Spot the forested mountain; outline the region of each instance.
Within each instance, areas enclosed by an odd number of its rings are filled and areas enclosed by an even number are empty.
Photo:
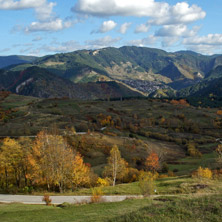
[[[0,68],[2,68],[12,65],[14,65],[26,63],[31,63],[38,57],[30,56],[21,56],[13,55],[11,56],[0,56]]]
[[[81,50],[68,53],[63,53],[36,58],[29,58],[29,63],[16,65],[7,67],[7,75],[5,75],[6,71],[1,71],[1,87],[15,91],[17,86],[20,91],[17,93],[23,93],[35,96],[42,96],[47,94],[47,97],[60,95],[60,93],[68,90],[70,92],[62,93],[69,97],[71,89],[67,89],[74,83],[79,83],[82,89],[87,85],[87,87],[98,86],[99,82],[108,82],[105,84],[110,84],[109,82],[115,81],[117,85],[121,84],[121,87],[126,87],[131,96],[132,89],[136,90],[137,95],[154,95],[158,97],[165,96],[175,95],[173,90],[177,90],[177,96],[189,96],[199,91],[199,89],[205,88],[212,79],[222,77],[222,55],[205,56],[191,51],[182,51],[171,53],[158,49],[131,46],[133,47],[126,46],[119,48],[112,48],[112,47],[96,50]],[[27,70],[34,66],[34,78],[47,78],[38,82],[42,87],[44,81],[46,81],[49,89],[54,89],[47,93],[37,92],[40,88],[35,81],[35,88],[30,89],[33,84],[31,76],[26,74],[20,81],[20,75]],[[23,88],[17,85],[29,80],[29,91],[27,85]],[[36,72],[38,66],[40,69]],[[117,91],[114,88],[112,92]],[[56,92],[57,88],[60,92]],[[89,97],[94,99],[94,96]]]
[[[74,83],[67,79],[62,78],[51,73],[45,69],[34,66],[26,69],[22,71],[10,71],[0,70],[0,89],[8,90],[15,93],[22,95],[26,95],[43,98],[51,98],[58,97],[56,98],[66,97],[85,100],[92,99],[105,99],[125,97],[131,97],[142,96],[142,94],[134,90],[130,89],[124,85],[113,81],[105,82],[78,83]]]

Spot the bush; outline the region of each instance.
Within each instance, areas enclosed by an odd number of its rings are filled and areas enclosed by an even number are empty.
[[[203,179],[203,178],[208,179],[212,179],[212,172],[209,168],[205,168],[199,167],[198,170],[192,173],[192,177],[194,178]]]
[[[51,205],[52,200],[49,195],[44,195],[43,199],[41,200],[46,203],[47,206]]]
[[[97,185],[99,185],[101,187],[109,186],[112,182],[109,178],[105,177],[107,178],[103,178],[105,179],[99,177],[97,181]]]
[[[148,196],[154,193],[154,183],[155,175],[153,173],[149,172],[142,172],[139,178],[139,185],[141,192],[142,195],[147,196]]]
[[[96,203],[101,202],[103,193],[101,188],[100,187],[96,187],[92,189],[92,193],[91,200],[92,203]]]

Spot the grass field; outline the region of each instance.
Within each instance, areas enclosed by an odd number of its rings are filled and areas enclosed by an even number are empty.
[[[149,199],[144,199],[128,200],[116,203],[104,203],[80,205],[72,205],[64,204],[64,207],[54,206],[47,206],[15,204],[0,204],[0,216],[1,222],[57,222],[141,222],[145,221],[162,222],[176,222],[181,221],[186,222],[217,222],[221,222],[222,213],[221,209],[222,205],[222,195],[212,196],[194,196],[190,195],[183,197],[167,197],[163,196],[157,197],[153,200]]]

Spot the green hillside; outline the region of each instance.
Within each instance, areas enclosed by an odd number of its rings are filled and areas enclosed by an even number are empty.
[[[210,56],[206,56],[196,53],[188,51],[183,51],[171,53],[158,49],[131,46],[133,47],[125,46],[120,48],[112,48],[112,47],[96,50],[82,50],[68,53],[64,53],[46,56],[37,59],[33,64],[40,67],[45,68],[51,72],[59,76],[70,80],[74,82],[95,82],[102,79],[105,80],[125,80],[129,79],[134,80],[142,80],[160,82],[170,84],[175,89],[180,89],[195,84],[197,80],[204,78],[206,74],[219,65],[222,64],[222,60],[220,59],[220,55]],[[16,66],[11,69],[15,71],[24,69],[24,65],[22,66]],[[179,80],[181,84],[174,84],[174,82],[178,82]],[[182,84],[183,80],[187,84]]]
[[[0,70],[0,88],[22,95],[31,96],[42,98],[57,98],[66,97],[85,100],[96,99],[105,99],[127,97],[133,97],[142,96],[142,93],[132,90],[124,85],[113,81],[103,82],[79,83],[74,83],[67,79],[58,76],[51,73],[48,70],[34,66],[26,69],[22,71],[8,71]]]
[[[11,65],[15,65],[25,63],[31,63],[36,60],[37,57],[31,56],[21,56],[14,55],[10,56],[0,56],[0,68],[3,68]]]

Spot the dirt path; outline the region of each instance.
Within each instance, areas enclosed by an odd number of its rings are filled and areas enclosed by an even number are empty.
[[[27,204],[45,204],[42,200],[43,196],[27,195],[16,195],[0,194],[0,203],[11,203],[15,202]],[[91,196],[49,196],[52,200],[52,204],[61,204],[65,202],[72,204],[89,203],[91,202]],[[102,196],[101,199],[102,202],[119,202],[123,201],[127,199],[139,199],[144,197],[141,195],[122,195],[120,196]],[[196,193],[192,194],[177,194],[153,195],[150,196],[151,199],[155,199],[159,197],[178,197],[176,196],[185,197],[197,197],[211,195],[215,195],[215,193]]]
[[[22,195],[16,195],[0,194],[0,202],[3,203],[10,203],[17,202],[27,204],[45,204],[42,200],[43,196]],[[50,196],[50,197],[52,200],[52,204],[61,204],[65,202],[73,204],[83,203],[87,203],[91,202],[91,196]],[[125,195],[121,196],[102,196],[102,197],[101,201],[106,202],[119,202],[129,198],[142,198],[142,196],[134,195]]]

